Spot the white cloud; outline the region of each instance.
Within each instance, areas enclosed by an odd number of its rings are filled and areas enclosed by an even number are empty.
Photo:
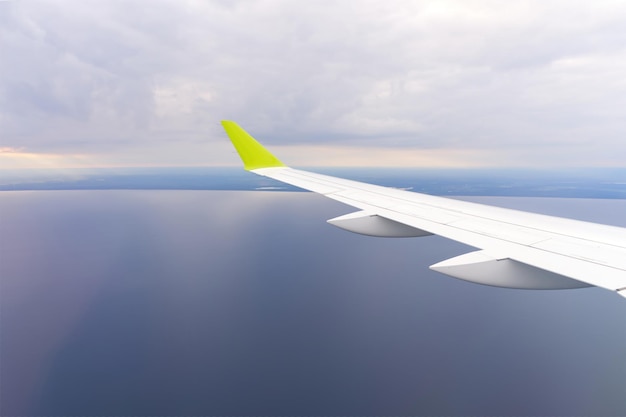
[[[626,81],[626,3],[619,1],[586,2],[580,1],[379,1],[367,0],[299,2],[283,0],[203,1],[105,1],[85,2],[65,0],[57,2],[35,1],[0,3],[0,44],[3,60],[0,76],[0,147],[24,148],[29,153],[106,155],[129,163],[198,164],[200,152],[214,151],[205,161],[233,160],[221,143],[226,140],[217,121],[225,118],[235,120],[271,145],[306,145],[344,154],[345,147],[383,149],[413,152],[431,150],[454,160],[462,149],[480,163],[514,161],[516,165],[621,165],[626,152]]]

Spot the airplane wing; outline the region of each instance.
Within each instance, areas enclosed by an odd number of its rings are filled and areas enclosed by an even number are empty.
[[[436,234],[477,248],[477,250],[451,258],[430,266],[433,270],[471,282],[500,287],[528,289],[563,289],[595,286],[607,289],[626,297],[626,228],[611,226],[496,207],[390,188],[294,169],[286,166],[233,121],[222,121],[222,125],[244,163],[245,170],[311,191],[354,207],[360,210],[327,221],[346,230],[371,236],[392,237],[418,237]]]

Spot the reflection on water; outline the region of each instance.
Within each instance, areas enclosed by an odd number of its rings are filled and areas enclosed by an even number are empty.
[[[429,271],[426,266],[467,250],[464,246],[436,237],[416,239],[376,239],[346,233],[323,222],[352,209],[311,194],[203,191],[72,191],[0,194],[1,278],[1,415],[565,415],[626,415],[623,392],[626,386],[624,303],[621,298],[601,289],[541,292],[498,289],[461,282]],[[494,200],[531,209],[546,205],[550,211],[604,222],[623,221],[624,201],[578,200]]]

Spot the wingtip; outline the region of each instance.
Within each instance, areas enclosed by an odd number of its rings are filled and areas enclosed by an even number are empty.
[[[264,168],[279,167],[286,167],[283,163],[235,122],[228,120],[222,120],[221,123],[243,162],[245,170],[252,170]]]

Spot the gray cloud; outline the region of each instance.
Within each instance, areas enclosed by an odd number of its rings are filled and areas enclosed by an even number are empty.
[[[168,149],[187,149],[189,153],[207,152],[211,144],[224,140],[217,121],[224,118],[237,120],[268,143],[432,149],[459,148],[519,153],[529,165],[536,162],[575,165],[614,163],[626,158],[626,83],[622,80],[626,69],[626,6],[622,2],[542,1],[499,2],[489,1],[322,1],[305,3],[285,0],[245,1],[233,2],[116,1],[0,2],[0,46],[3,58],[0,75],[1,146],[56,153],[142,152],[152,148],[152,159],[168,162]],[[218,146],[216,159],[226,149]]]

